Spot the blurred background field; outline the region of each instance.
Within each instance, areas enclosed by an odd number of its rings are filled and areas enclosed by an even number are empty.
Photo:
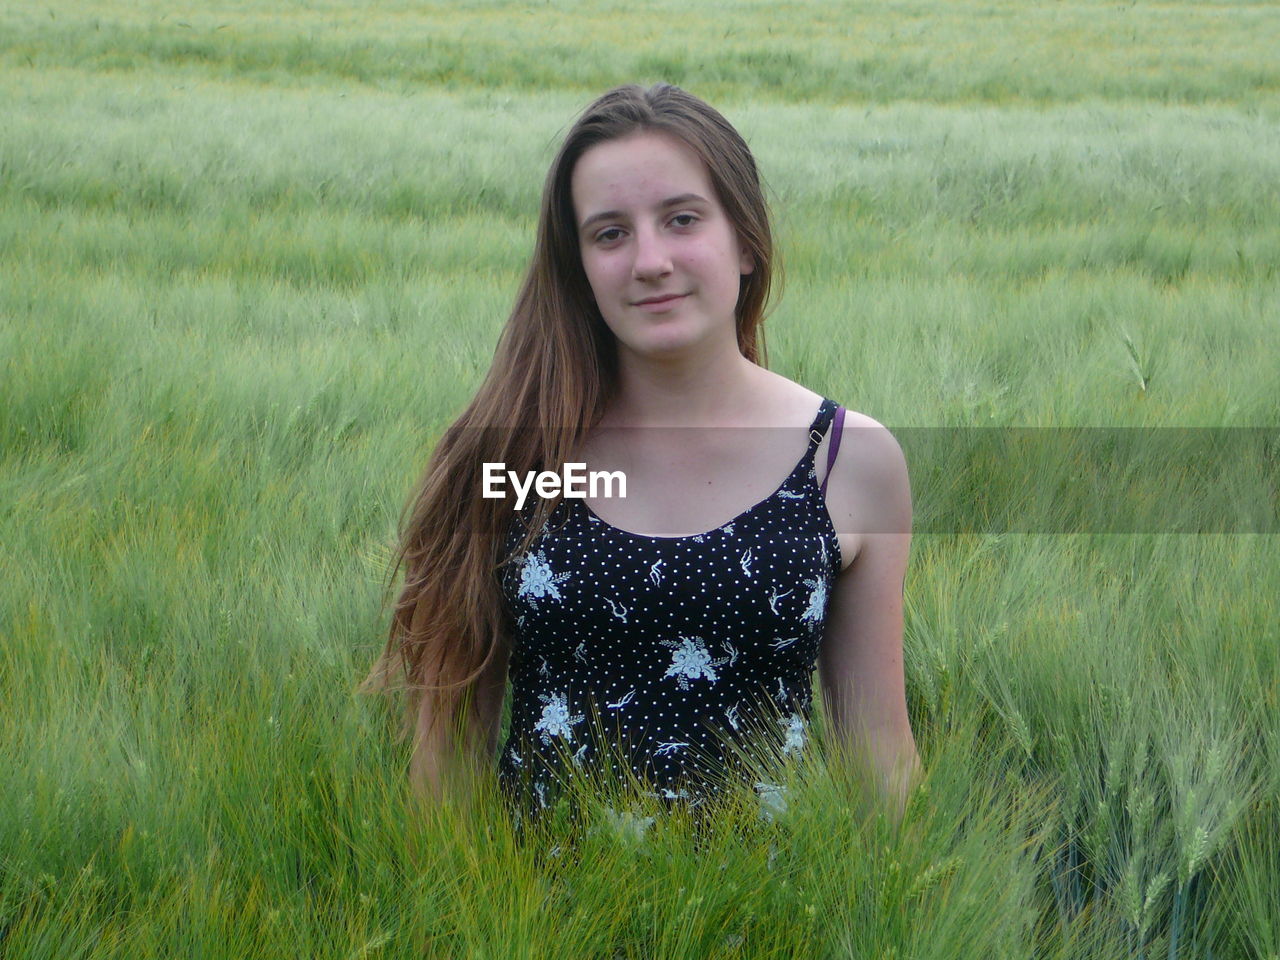
[[[383,637],[382,589],[399,511],[434,441],[479,384],[528,257],[541,177],[574,113],[615,82],[676,82],[718,106],[752,144],[770,189],[786,280],[765,328],[771,367],[894,428],[991,427],[1280,428],[1280,9],[1269,3],[725,3],[716,5],[209,3],[190,11],[160,3],[58,2],[0,7],[0,757],[0,957],[637,957],[1280,957],[1280,551],[1274,533],[1277,445],[1234,470],[1255,524],[1229,533],[955,530],[936,525],[916,537],[907,584],[907,693],[928,779],[896,832],[822,777],[792,785],[787,808],[697,850],[675,822],[609,819],[571,858],[516,846],[495,807],[425,819],[407,813],[403,747],[390,742],[384,705],[352,694]],[[980,472],[945,490],[945,471],[918,464],[917,503],[980,501]],[[1171,477],[1190,529],[1219,503],[1215,490]]]

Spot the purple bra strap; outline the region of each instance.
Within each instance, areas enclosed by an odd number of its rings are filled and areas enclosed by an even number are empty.
[[[827,469],[819,491],[825,497],[826,484],[829,479],[831,470],[836,458],[840,443],[845,412],[845,408],[838,406],[834,417],[831,442],[829,447]]]

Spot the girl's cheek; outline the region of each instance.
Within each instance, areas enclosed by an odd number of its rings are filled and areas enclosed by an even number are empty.
[[[584,263],[588,265],[588,269],[600,276],[606,276],[616,271],[619,259],[615,256],[610,256],[608,252],[597,251],[590,256],[584,259]]]

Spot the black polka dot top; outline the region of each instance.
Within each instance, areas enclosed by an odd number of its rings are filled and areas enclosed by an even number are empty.
[[[511,728],[499,757],[498,778],[505,795],[532,818],[555,801],[564,764],[599,765],[596,775],[619,776],[623,762],[660,797],[700,803],[739,756],[732,746],[771,743],[773,757],[795,756],[805,749],[811,712],[812,682],[832,583],[841,566],[838,541],[815,476],[814,455],[838,408],[825,397],[811,426],[807,451],[774,493],[716,529],[692,536],[656,537],[626,532],[598,519],[582,499],[562,499],[538,540],[503,568],[502,592],[515,626],[510,671],[512,690]],[[525,527],[517,517],[507,533],[505,557],[519,547]]]

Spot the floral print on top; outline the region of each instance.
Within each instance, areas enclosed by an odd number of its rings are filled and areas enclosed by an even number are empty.
[[[807,451],[775,492],[715,530],[686,537],[650,537],[617,529],[594,515],[582,499],[563,500],[525,556],[513,556],[525,532],[519,514],[507,531],[501,587],[515,630],[510,669],[512,692],[511,727],[499,757],[498,780],[518,816],[535,816],[555,801],[558,770],[567,759],[580,766],[595,760],[606,737],[612,765],[622,759],[655,787],[657,796],[698,804],[731,762],[726,742],[745,746],[749,736],[772,738],[775,756],[796,757],[805,747],[812,703],[812,682],[832,584],[841,564],[838,541],[815,477],[813,457],[837,410],[835,402],[824,398],[811,427]]]

